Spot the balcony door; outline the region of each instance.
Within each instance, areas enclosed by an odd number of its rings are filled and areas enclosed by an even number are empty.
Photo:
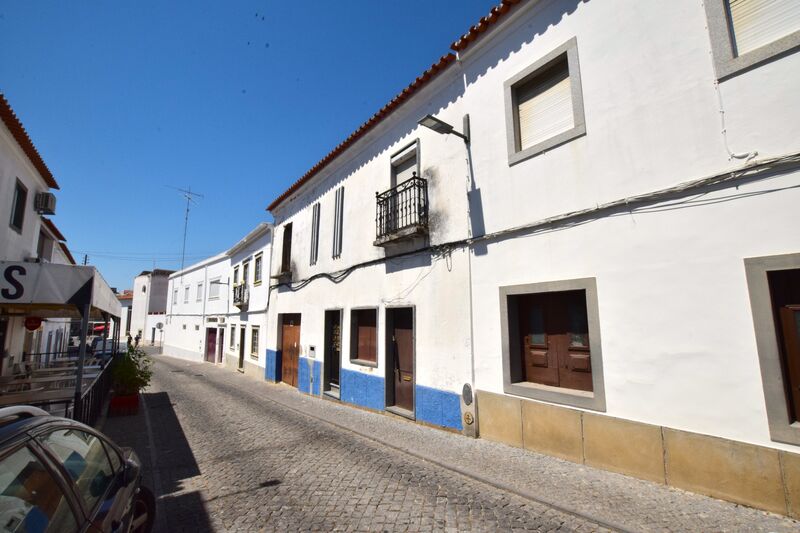
[[[394,189],[401,184],[419,174],[416,142],[412,146],[403,150],[392,158],[391,169],[390,189]],[[388,200],[388,209],[386,215],[386,228],[387,232],[392,232],[402,227],[402,218],[404,206],[403,199],[400,194],[393,194]]]

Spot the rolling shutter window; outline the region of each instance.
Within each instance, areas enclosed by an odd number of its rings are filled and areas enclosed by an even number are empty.
[[[736,55],[741,55],[766,45],[794,32],[800,30],[800,1],[796,0],[728,0],[733,37],[733,41],[736,51]]]
[[[393,171],[395,178],[394,186],[398,185],[412,178],[417,169],[417,163],[415,155],[393,165]]]
[[[545,71],[515,88],[519,129],[518,150],[524,150],[541,142],[573,128],[574,122],[568,62],[566,56]]]
[[[343,211],[344,187],[341,187],[336,190],[334,220],[334,235],[332,257],[335,259],[340,257],[342,252],[342,241],[343,219]]]
[[[310,262],[311,266],[317,264],[319,245],[319,236],[320,214],[320,203],[314,203],[312,210],[312,230],[311,241]]]

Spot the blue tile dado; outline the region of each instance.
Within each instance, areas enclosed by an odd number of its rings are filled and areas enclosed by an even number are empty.
[[[455,393],[436,389],[419,385],[415,385],[416,415],[416,419],[430,424],[462,430],[460,399],[459,395]]]
[[[281,366],[281,361],[280,352],[267,349],[266,354],[265,379],[272,382],[278,382],[281,378],[280,372]]]
[[[321,374],[321,362],[317,360],[303,357],[300,357],[298,365],[298,389],[302,392],[310,394],[319,395]]]
[[[371,375],[363,372],[341,369],[340,372],[340,400],[349,403],[376,410],[383,410],[385,406],[385,386],[383,378]]]

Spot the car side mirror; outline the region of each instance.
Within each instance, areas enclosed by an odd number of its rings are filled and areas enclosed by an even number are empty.
[[[123,470],[123,484],[126,486],[137,480],[139,478],[141,467],[137,462],[131,459],[126,459]]]

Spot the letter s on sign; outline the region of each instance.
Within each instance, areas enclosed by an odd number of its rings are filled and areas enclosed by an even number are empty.
[[[3,298],[10,300],[16,300],[22,297],[24,293],[24,288],[20,281],[14,277],[14,273],[18,274],[22,276],[26,275],[26,270],[23,266],[17,265],[13,265],[6,268],[4,272],[4,278],[10,285],[13,292],[7,288],[3,288],[0,292]]]

